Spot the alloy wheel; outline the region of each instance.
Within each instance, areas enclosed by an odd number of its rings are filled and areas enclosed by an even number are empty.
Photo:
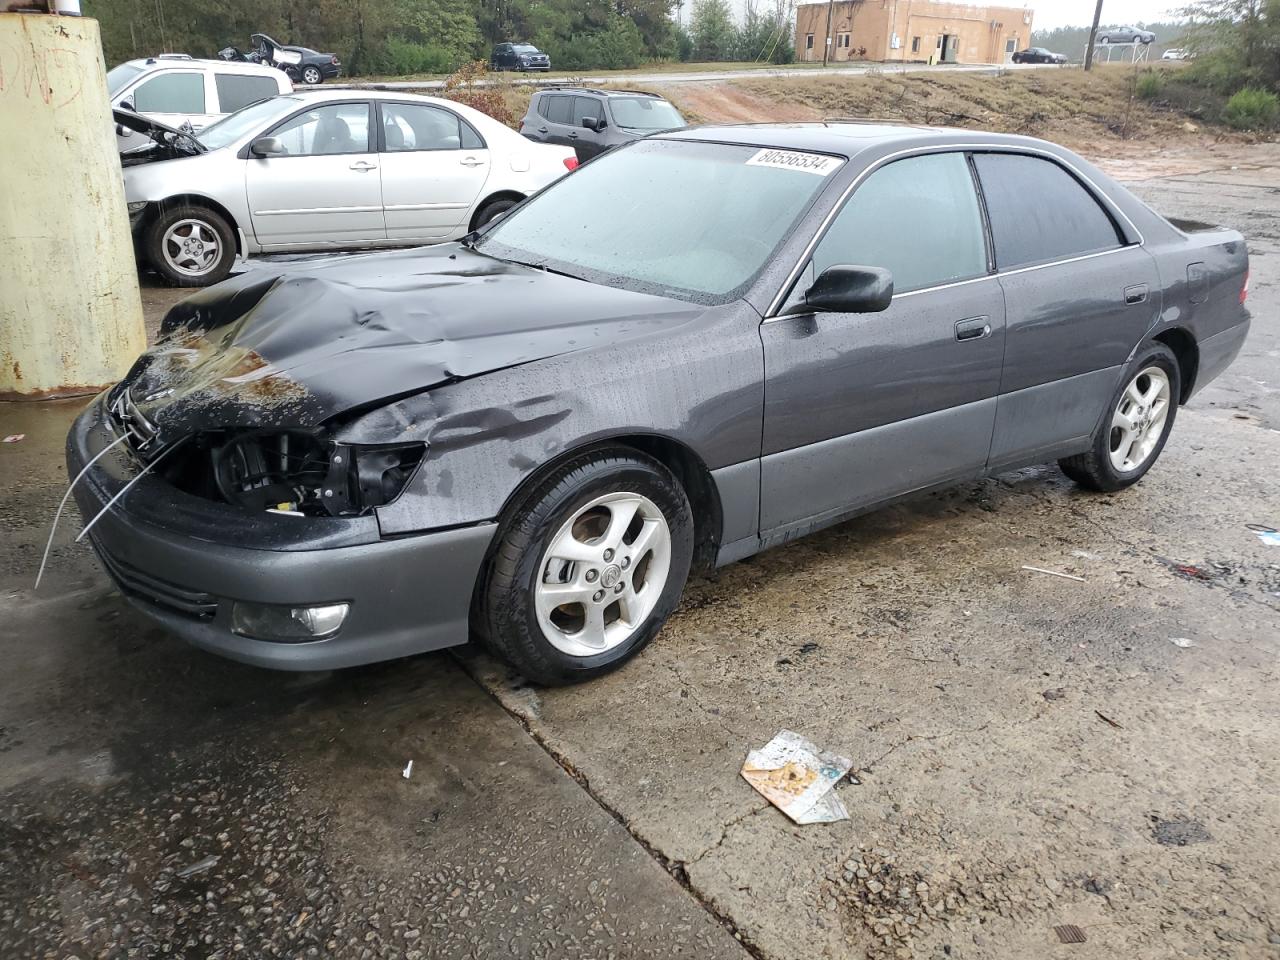
[[[312,85],[316,85],[320,83],[322,79],[318,68],[312,67],[306,67],[303,72],[303,79],[305,84]]]
[[[1132,472],[1142,466],[1152,454],[1160,440],[1169,413],[1171,400],[1171,387],[1168,374],[1159,366],[1148,366],[1138,373],[1122,393],[1111,421],[1109,448],[1111,463],[1115,470],[1122,473]]]
[[[222,242],[216,231],[207,223],[198,219],[189,218],[176,221],[165,231],[161,243],[161,250],[167,264],[177,273],[189,277],[202,277],[216,268],[223,255]]]
[[[665,515],[651,500],[637,493],[617,492],[596,497],[576,511],[553,536],[540,561],[534,595],[536,617],[546,639],[561,652],[578,658],[595,656],[621,645],[633,636],[657,605],[670,572],[672,551],[671,533]]]

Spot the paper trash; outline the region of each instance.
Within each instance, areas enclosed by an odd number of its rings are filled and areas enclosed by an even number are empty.
[[[833,788],[848,772],[853,764],[851,760],[819,749],[809,741],[794,732],[783,730],[761,749],[749,751],[741,773],[749,784],[797,824],[825,823],[848,819],[848,813]]]

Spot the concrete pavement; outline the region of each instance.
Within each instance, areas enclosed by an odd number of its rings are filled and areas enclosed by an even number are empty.
[[[1133,187],[1166,213],[1241,225],[1253,250],[1253,334],[1236,366],[1181,411],[1165,456],[1140,486],[1110,497],[1080,493],[1052,466],[1019,471],[870,515],[696,581],[660,639],[624,671],[577,689],[535,690],[480,654],[434,655],[347,672],[296,676],[257,671],[186,649],[132,613],[65,527],[38,597],[29,588],[62,484],[61,441],[74,404],[0,406],[1,433],[27,433],[26,441],[1,447],[0,709],[0,956],[571,956],[1129,958],[1280,956],[1280,717],[1274,692],[1280,640],[1280,548],[1263,546],[1245,524],[1280,525],[1280,431],[1276,166],[1146,180]],[[786,726],[855,759],[857,782],[840,785],[850,822],[795,828],[737,777],[744,753]],[[1087,943],[1064,946],[1052,930],[1063,923],[1081,926]],[[1070,572],[1085,583],[1025,572],[1023,564]]]

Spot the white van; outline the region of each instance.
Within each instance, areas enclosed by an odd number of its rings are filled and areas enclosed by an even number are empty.
[[[227,115],[253,103],[293,91],[292,81],[282,70],[260,64],[199,59],[183,54],[164,54],[154,57],[129,61],[112,68],[107,75],[109,96],[113,109],[128,110],[177,129],[188,121],[196,132]],[[148,142],[144,136],[118,129],[118,145],[122,150]]]

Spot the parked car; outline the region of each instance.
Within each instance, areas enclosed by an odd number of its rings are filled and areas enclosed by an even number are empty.
[[[167,54],[149,58],[128,61],[113,68],[107,74],[109,96],[112,108],[126,110],[176,129],[187,122],[197,131],[249,105],[293,90],[292,82],[284,72],[266,65],[195,59],[185,54]],[[146,145],[147,138],[127,129],[118,130],[118,145],[121,150]]]
[[[1165,50],[1161,57],[1162,60],[1180,61],[1192,59],[1190,51],[1184,48],[1170,48]]]
[[[574,147],[579,160],[583,162],[615,146],[662,131],[686,127],[686,121],[674,106],[656,94],[631,91],[562,87],[534,92],[527,112],[520,125],[520,134],[538,142],[561,144]]]
[[[238,254],[390,246],[453,239],[482,226],[578,164],[571,148],[533,144],[496,120],[455,101],[381,91],[300,92],[252,106],[192,136],[151,125],[152,149],[122,155],[128,210],[141,255],[169,284],[200,287],[226,278]]]
[[[1156,38],[1154,33],[1131,26],[1122,26],[1098,31],[1095,38],[1095,42],[1101,44],[1133,44],[1140,43],[1145,45],[1154,42]]]
[[[252,62],[272,65],[286,72],[293,81],[313,86],[321,83],[326,79],[334,79],[340,75],[341,65],[338,56],[332,53],[322,53],[306,47],[281,44],[264,34],[252,34],[251,38],[252,48],[247,54],[232,46],[223,49],[218,52],[219,58],[233,62]]]
[[[480,637],[528,678],[547,684],[586,679],[616,667],[647,645],[676,606],[690,571],[729,563],[910,494],[1054,459],[1083,489],[1114,492],[1138,482],[1157,461],[1181,404],[1228,367],[1248,333],[1246,243],[1234,229],[1174,226],[1073,152],[1035,139],[975,131],[836,123],[706,127],[656,135],[606,153],[462,242],[306,266],[276,265],[246,273],[176,304],[162,322],[162,340],[78,417],[68,439],[68,468],[87,533],[107,569],[137,608],[196,645],[242,661],[286,669],[328,669],[437,649]]]
[[[551,67],[549,55],[539,50],[536,46],[526,43],[508,43],[496,44],[491,53],[490,68],[495,71],[515,70],[520,72],[535,71],[549,71]]]
[[[1068,61],[1067,55],[1053,52],[1041,47],[1032,47],[1012,54],[1012,62],[1017,63],[1064,64]]]

